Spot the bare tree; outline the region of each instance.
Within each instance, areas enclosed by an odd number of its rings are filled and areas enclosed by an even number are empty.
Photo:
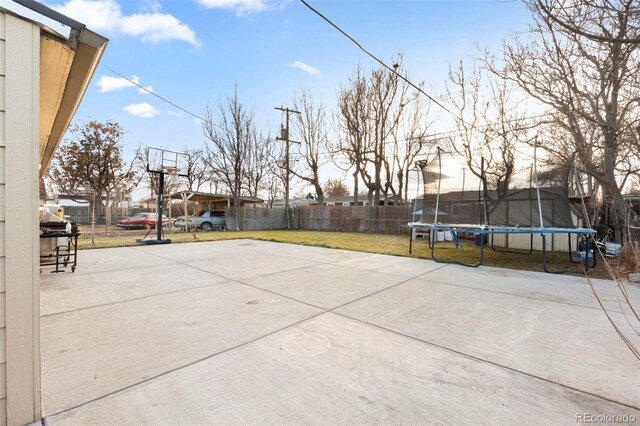
[[[268,160],[268,172],[265,178],[266,191],[267,191],[269,200],[268,201],[269,207],[273,207],[274,200],[278,197],[284,197],[284,188],[287,177],[285,163],[285,148],[284,144],[279,144],[273,143],[267,153]]]
[[[495,190],[498,199],[504,198],[516,170],[515,157],[515,147],[517,143],[526,141],[528,128],[525,124],[524,113],[512,99],[514,88],[508,86],[507,81],[487,74],[476,68],[469,74],[461,61],[455,69],[450,67],[446,87],[451,106],[450,110],[456,114],[455,121],[458,135],[449,142],[452,149],[463,157],[470,172],[481,180],[485,188]],[[484,94],[482,90],[488,84],[488,91]]]
[[[252,147],[256,144],[256,133],[253,112],[249,111],[240,101],[236,89],[233,96],[227,97],[225,102],[220,101],[218,107],[217,120],[210,108],[205,111],[205,120],[203,124],[204,133],[210,144],[206,158],[207,163],[213,176],[220,180],[229,189],[233,204],[236,221],[236,230],[239,230],[240,216],[240,207],[243,188],[247,188],[248,161],[251,156]]]
[[[399,83],[399,79],[397,75],[384,69],[372,70],[369,80],[369,101],[371,105],[371,115],[372,145],[373,151],[365,157],[365,167],[361,172],[361,177],[369,190],[369,194],[373,194],[373,205],[379,205],[381,198],[381,194],[388,195],[388,190],[394,175],[387,166],[389,162],[387,157],[389,140],[397,134],[398,128],[407,100],[408,84]],[[385,171],[387,176],[382,176]],[[400,66],[396,64],[396,70]]]
[[[267,132],[264,134],[255,134],[253,138],[255,142],[250,148],[248,162],[246,170],[247,191],[250,196],[258,197],[259,191],[266,188],[269,185],[265,182],[270,171],[270,152],[274,149],[275,141]]]
[[[622,197],[622,183],[638,171],[636,137],[640,120],[638,105],[640,101],[640,44],[627,42],[636,39],[640,34],[635,0],[606,1],[618,12],[612,12],[611,6],[598,7],[591,2],[570,2],[572,28],[562,24],[549,13],[567,9],[564,0],[526,0],[535,18],[530,31],[534,36],[518,36],[514,42],[505,44],[504,64],[492,58],[486,61],[495,73],[516,83],[531,96],[551,108],[557,120],[557,124],[569,134],[581,166],[590,173],[602,188],[603,197],[610,213],[609,221],[615,227],[617,239],[625,242],[624,223],[627,214],[627,206]],[[602,40],[592,35],[600,35],[611,40]]]
[[[324,198],[324,194],[320,179],[319,169],[324,162],[323,156],[327,151],[328,142],[325,106],[322,102],[314,103],[311,93],[304,89],[300,94],[295,97],[293,101],[294,109],[301,111],[301,114],[297,115],[294,123],[294,127],[302,139],[297,153],[302,161],[302,170],[295,167],[291,167],[291,174],[313,186],[318,204],[321,205]]]
[[[633,1],[624,1],[580,0],[580,3],[554,0],[536,0],[535,5],[538,10],[546,15],[547,19],[568,31],[593,41],[609,43],[623,43],[640,44],[640,38],[637,33],[630,35],[621,35],[611,31],[606,22],[616,20],[619,15],[627,15],[628,25],[634,26],[637,30],[640,26],[640,10]],[[580,13],[576,14],[576,8],[581,8]]]
[[[371,146],[372,134],[370,130],[370,105],[368,101],[368,84],[362,69],[358,66],[353,74],[345,85],[338,90],[338,110],[337,121],[342,132],[337,144],[332,148],[334,155],[338,154],[346,156],[349,168],[353,167],[354,195],[354,202],[358,204],[360,175],[366,166],[366,154],[372,150]]]
[[[204,155],[204,150],[201,148],[193,148],[186,147],[182,150],[186,160],[187,170],[182,172],[188,175],[185,177],[186,187],[187,191],[199,191],[200,189],[207,179],[208,175]]]
[[[342,131],[341,141],[332,150],[343,154],[350,166],[354,168],[354,195],[359,193],[358,183],[362,180],[368,191],[368,197],[371,204],[379,204],[383,194],[387,196],[391,193],[401,198],[405,185],[409,167],[424,142],[424,136],[428,127],[423,105],[418,98],[418,93],[411,93],[409,84],[395,73],[382,68],[373,70],[367,75],[358,67],[355,73],[338,93],[339,114],[337,120]],[[399,74],[401,71],[400,57],[394,67]]]
[[[429,140],[427,136],[430,125],[428,118],[430,108],[430,104],[425,104],[422,97],[416,92],[406,103],[404,117],[397,130],[392,136],[391,149],[391,158],[384,161],[387,172],[387,186],[397,198],[397,203],[408,202],[408,181],[411,168],[416,158],[426,146],[433,144],[433,140]],[[390,178],[395,174],[396,184]],[[390,171],[389,161],[393,163]]]

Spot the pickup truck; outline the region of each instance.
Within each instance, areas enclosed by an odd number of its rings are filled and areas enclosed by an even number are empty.
[[[175,221],[174,226],[184,228],[186,224],[191,229],[195,227],[200,230],[205,231],[220,230],[224,230],[226,227],[225,212],[218,210],[202,210],[195,216],[187,216],[186,221],[184,216],[180,217]]]

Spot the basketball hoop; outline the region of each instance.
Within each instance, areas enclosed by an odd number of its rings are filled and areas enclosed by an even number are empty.
[[[147,159],[147,166],[146,168],[148,172],[166,175],[171,175],[185,177],[189,174],[184,172],[189,170],[187,157],[184,153],[157,148],[148,147],[146,155]]]
[[[165,174],[174,175],[178,175],[180,171],[181,170],[177,167],[171,167],[165,166],[163,169],[163,170]]]

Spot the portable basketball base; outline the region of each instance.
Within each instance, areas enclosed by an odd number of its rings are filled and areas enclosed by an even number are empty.
[[[136,239],[137,243],[148,245],[167,244],[171,243],[171,239],[167,238],[162,238],[163,217],[162,212],[163,204],[164,178],[165,174],[181,176],[187,176],[180,173],[181,168],[184,164],[185,159],[184,154],[177,152],[156,148],[147,148],[147,172],[158,174],[157,218],[156,223],[157,238],[153,239],[146,238]]]

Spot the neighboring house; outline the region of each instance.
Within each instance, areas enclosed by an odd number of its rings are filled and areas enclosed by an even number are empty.
[[[290,207],[316,205],[317,201],[314,199],[306,198],[297,198],[291,199],[289,203]],[[277,199],[273,200],[272,207],[277,208],[285,208],[285,199]]]
[[[184,202],[197,202],[202,209],[205,205],[208,209],[215,210],[223,210],[228,207],[232,206],[234,201],[232,196],[227,194],[217,194],[192,191],[181,191],[165,197],[175,203]],[[240,201],[241,206],[262,204],[263,200],[257,197],[241,196]]]
[[[93,213],[98,223],[102,223],[102,218],[106,215],[104,205],[106,202],[106,197],[102,196],[102,200],[95,198],[95,209],[91,206],[94,199],[93,195],[67,195],[61,194],[56,197],[48,200],[42,205],[50,205],[59,206],[67,219],[80,224],[90,224]],[[130,215],[133,205],[130,195],[124,195],[110,198],[112,220]]]
[[[53,199],[48,200],[65,207],[69,206],[73,207],[78,206],[89,206],[94,199],[93,195],[71,195],[61,194]],[[112,207],[125,209],[133,207],[133,204],[131,195],[125,195],[121,196],[112,196],[109,201]],[[96,202],[102,204],[106,203],[106,198],[104,195],[100,201],[100,198],[95,198]]]
[[[357,205],[354,196],[340,197],[325,197],[323,201],[323,206],[370,206],[369,201],[367,195],[359,195]],[[385,205],[395,205],[397,204],[395,196],[388,196],[386,199],[386,204],[384,199],[381,199],[379,203],[380,206]]]
[[[0,424],[19,425],[41,420],[40,378],[39,231],[38,224],[39,182],[79,105],[106,45],[106,39],[86,29],[83,25],[33,1],[23,0],[10,1],[4,0],[0,2]]]
[[[366,196],[359,196],[357,205],[355,202],[355,198],[352,196],[345,197],[325,197],[323,200],[323,206],[356,206],[354,205],[362,206],[369,206],[368,200]]]

